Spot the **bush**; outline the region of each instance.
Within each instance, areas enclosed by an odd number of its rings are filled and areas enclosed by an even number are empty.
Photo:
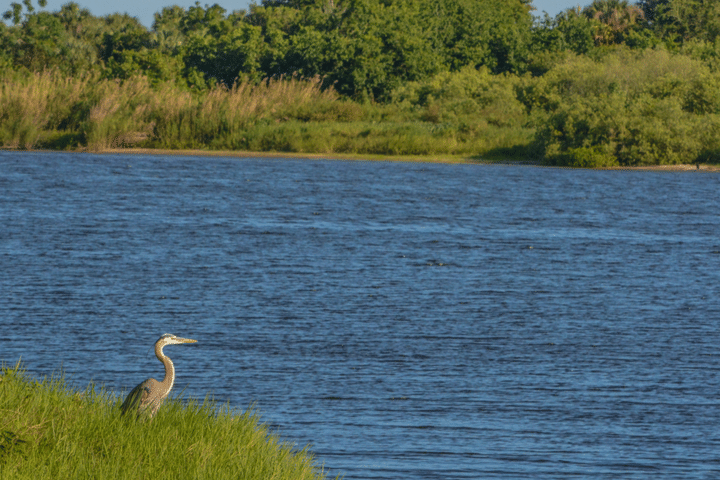
[[[607,168],[620,166],[614,155],[604,152],[602,148],[594,147],[569,148],[565,153],[555,156],[554,161],[555,165],[580,168]]]
[[[532,109],[537,128],[535,144],[549,163],[575,165],[605,164],[614,160],[621,165],[638,165],[692,163],[703,161],[703,152],[712,150],[717,141],[712,129],[716,127],[720,110],[720,74],[712,72],[703,62],[661,50],[648,50],[638,53],[623,49],[616,49],[597,62],[585,57],[571,57],[528,86],[520,95],[527,106]]]
[[[422,119],[434,123],[472,121],[482,121],[488,124],[502,127],[521,126],[525,119],[525,107],[517,100],[516,87],[520,84],[521,78],[511,74],[492,75],[486,67],[478,69],[466,67],[456,72],[443,72],[425,81],[411,82],[396,89],[392,95],[392,103],[400,107],[404,104],[423,109]]]

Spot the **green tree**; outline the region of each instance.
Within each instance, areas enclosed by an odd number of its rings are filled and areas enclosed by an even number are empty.
[[[531,44],[534,52],[571,51],[578,54],[587,54],[594,46],[594,35],[596,25],[588,18],[580,13],[578,9],[571,8],[564,11],[552,18],[546,13],[544,18],[538,20],[534,26]]]
[[[432,32],[424,28],[421,19],[425,11],[422,3],[407,1],[392,2],[386,5],[375,0],[352,0],[341,4],[345,9],[336,19],[339,28],[329,32],[325,56],[331,67],[328,77],[342,93],[384,100],[396,86],[403,82],[416,80],[435,73],[443,68],[439,48],[432,43]]]
[[[543,75],[557,63],[565,59],[570,52],[577,54],[586,54],[596,47],[594,38],[596,22],[582,15],[580,9],[570,8],[551,18],[546,12],[543,18],[537,20],[533,26],[528,59],[528,70],[535,76]]]
[[[2,49],[8,53],[13,64],[17,67],[23,67],[33,71],[37,71],[53,67],[63,67],[64,58],[71,54],[67,32],[58,18],[48,12],[38,12],[26,16],[21,24],[9,31],[2,39]]]
[[[262,38],[263,48],[260,59],[261,69],[267,75],[287,75],[303,69],[304,62],[287,58],[288,52],[291,46],[291,37],[302,31],[311,31],[317,25],[318,21],[307,21],[307,15],[300,10],[277,2],[265,4],[259,7],[252,7],[247,18],[247,23],[259,29]],[[304,53],[310,55],[316,52],[312,50]],[[324,33],[325,29],[320,25],[320,31]]]
[[[437,50],[444,56],[444,61],[452,71],[468,65],[485,66],[496,72],[521,70],[526,56],[532,22],[529,3],[523,0],[425,0],[426,6],[423,27],[433,33]]]
[[[325,86],[334,85],[336,89],[346,95],[374,99],[384,99],[395,86],[404,81],[408,81],[432,74],[444,68],[442,56],[433,43],[433,32],[426,29],[423,24],[426,3],[410,0],[383,2],[376,0],[338,0],[334,2],[264,2],[263,7],[252,8],[247,21],[262,28],[265,49],[262,56],[263,71],[271,75],[297,74],[304,77],[323,76]]]
[[[683,43],[689,40],[702,40],[713,42],[720,36],[720,2],[713,0],[644,0],[639,3],[649,23],[650,28],[654,30],[658,36],[675,43]]]
[[[145,26],[142,25],[137,18],[124,14],[115,13],[105,17],[105,32],[103,35],[100,55],[103,60],[107,61],[113,57],[116,61],[122,52],[128,50],[140,51],[141,49],[150,47],[150,33]]]
[[[187,39],[182,51],[186,71],[190,77],[193,71],[201,73],[208,84],[219,82],[231,87],[238,79],[259,79],[264,76],[260,69],[260,58],[263,47],[260,29],[243,21],[243,17],[238,15],[225,16],[225,10],[217,4],[207,8],[200,7],[198,3],[190,8],[180,23]]]
[[[171,7],[164,7],[161,11],[154,14],[154,20],[151,31],[151,45],[165,54],[170,55],[177,55],[181,47],[187,38],[186,31],[183,27],[183,21],[186,11],[181,7],[176,5]]]
[[[100,55],[103,37],[106,32],[106,23],[102,18],[93,16],[88,9],[82,8],[75,2],[70,2],[63,5],[59,11],[53,13],[64,27],[67,34],[65,40],[68,45],[67,55],[63,60],[62,69],[73,74],[95,69],[100,70],[103,65]]]
[[[8,20],[12,19],[13,24],[16,25],[20,24],[23,20],[28,18],[35,10],[32,4],[31,0],[23,0],[22,4],[13,1],[10,5],[11,9],[3,13],[3,19]],[[47,5],[47,0],[38,0],[38,5],[43,8]],[[22,11],[23,9],[23,4],[27,12],[23,15]]]

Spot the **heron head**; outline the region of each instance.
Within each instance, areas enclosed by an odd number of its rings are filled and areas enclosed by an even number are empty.
[[[163,346],[175,344],[192,343],[196,343],[197,340],[178,337],[172,334],[166,333],[159,338],[155,345],[160,344]]]

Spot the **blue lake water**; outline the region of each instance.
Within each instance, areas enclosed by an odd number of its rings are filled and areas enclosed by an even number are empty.
[[[720,470],[720,174],[701,172],[590,171],[508,166],[271,159],[0,152],[0,360],[13,364],[21,357],[30,374],[40,377],[63,369],[72,384],[83,387],[92,380],[120,393],[151,376],[161,379],[163,372],[150,347],[165,332],[197,339],[198,344],[165,348],[177,367],[176,394],[202,398],[208,393],[242,411],[254,402],[265,420],[288,441],[311,448],[328,473],[351,479],[719,478]]]

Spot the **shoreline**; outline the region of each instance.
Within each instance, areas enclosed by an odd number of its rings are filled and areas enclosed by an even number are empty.
[[[546,165],[536,161],[482,159],[482,158],[457,155],[398,155],[398,156],[373,154],[313,153],[277,152],[260,151],[262,152],[221,150],[179,149],[139,148],[112,148],[95,151],[85,149],[71,150],[47,150],[41,149],[23,150],[12,148],[0,147],[0,151],[35,152],[57,152],[106,154],[153,155],[246,158],[275,158],[319,160],[364,161],[411,162],[424,163],[506,165],[527,166],[551,168],[572,168]],[[674,165],[655,165],[610,167],[588,170],[624,170],[635,171],[639,170],[654,171],[700,171],[711,172],[720,171],[720,165],[708,164],[676,164]]]

